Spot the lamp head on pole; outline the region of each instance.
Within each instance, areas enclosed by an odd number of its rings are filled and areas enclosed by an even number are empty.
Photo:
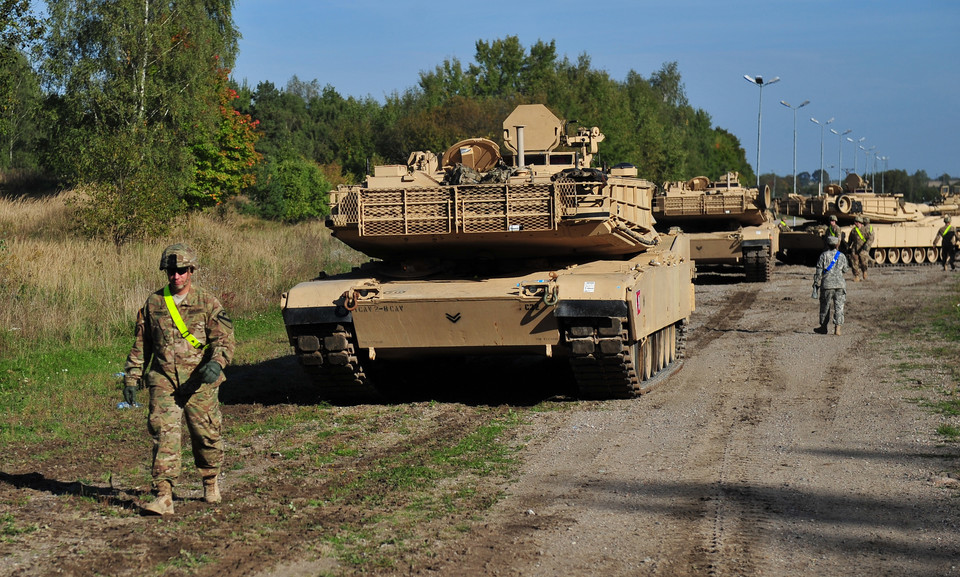
[[[779,81],[780,79],[779,77],[775,77],[768,81],[764,82],[763,77],[761,76],[752,77],[748,75],[744,75],[744,77],[747,81],[755,84],[759,86],[767,85],[772,84]]]

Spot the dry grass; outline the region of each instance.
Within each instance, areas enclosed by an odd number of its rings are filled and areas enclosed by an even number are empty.
[[[278,307],[280,294],[297,282],[315,277],[322,270],[336,273],[366,259],[330,237],[329,231],[319,221],[290,226],[267,222],[228,211],[192,215],[167,238],[115,247],[112,243],[79,238],[70,233],[73,216],[62,195],[37,199],[0,199],[0,355],[15,342],[24,343],[50,339],[68,342],[102,342],[117,336],[129,336],[136,313],[149,293],[165,285],[167,277],[157,268],[163,247],[175,242],[187,242],[200,253],[200,266],[194,280],[219,295],[230,313],[237,318]]]

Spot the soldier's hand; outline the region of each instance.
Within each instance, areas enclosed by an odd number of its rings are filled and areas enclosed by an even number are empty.
[[[200,368],[198,374],[202,383],[207,384],[215,382],[219,377],[222,371],[222,367],[216,361],[209,361]]]

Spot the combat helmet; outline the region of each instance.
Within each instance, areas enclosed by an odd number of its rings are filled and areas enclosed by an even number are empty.
[[[950,223],[951,221],[951,217],[950,215],[946,215],[943,217],[943,221],[946,223]]]
[[[176,268],[189,267],[198,268],[198,259],[195,251],[184,243],[176,243],[165,248],[162,254],[160,262],[160,270],[166,270],[170,268]]]
[[[835,247],[839,245],[839,238],[831,235],[826,237],[826,242],[828,246]]]

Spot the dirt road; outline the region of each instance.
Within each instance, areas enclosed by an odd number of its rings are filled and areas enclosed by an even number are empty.
[[[722,284],[698,286],[686,365],[670,382],[639,400],[590,405],[572,413],[542,415],[536,442],[527,449],[524,472],[479,532],[444,550],[442,562],[417,574],[516,575],[881,576],[960,576],[960,507],[955,481],[942,475],[959,467],[957,445],[943,445],[935,432],[942,418],[910,402],[951,377],[933,366],[919,342],[930,330],[903,334],[919,307],[956,289],[956,278],[935,268],[883,268],[864,283],[849,283],[847,320],[841,336],[814,334],[817,304],[810,298],[811,268],[780,265],[774,282],[762,285]],[[957,363],[955,343],[947,360]]]
[[[147,492],[149,442],[140,415],[121,414],[74,446],[6,447],[0,463],[0,575],[250,575],[260,577],[298,577],[310,575],[450,575],[767,576],[960,576],[960,488],[953,477],[960,469],[960,450],[936,434],[938,425],[960,423],[923,406],[957,385],[958,344],[944,341],[917,313],[935,299],[958,299],[958,277],[933,267],[888,267],[874,272],[867,283],[849,283],[847,319],[841,336],[814,334],[817,304],[810,296],[812,268],[779,265],[770,284],[741,284],[701,275],[683,369],[649,394],[636,400],[568,403],[558,411],[523,411],[519,474],[499,486],[496,475],[439,483],[461,497],[447,513],[411,517],[430,503],[396,503],[397,493],[378,493],[389,482],[376,463],[418,464],[423,449],[454,445],[490,418],[524,408],[499,401],[499,387],[460,384],[473,398],[350,407],[316,407],[292,384],[305,380],[288,357],[231,369],[231,379],[249,386],[221,393],[230,434],[223,506],[211,508],[198,501],[199,483],[185,477],[173,518],[143,519],[135,507]],[[355,564],[347,562],[341,548],[353,540]],[[516,389],[517,383],[500,376],[501,389]],[[485,506],[499,490],[504,494],[490,509]]]

